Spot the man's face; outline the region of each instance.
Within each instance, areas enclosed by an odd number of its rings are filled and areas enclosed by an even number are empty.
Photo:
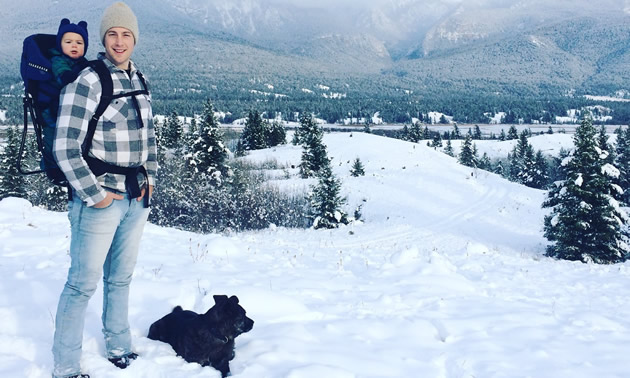
[[[135,45],[135,39],[131,31],[125,28],[119,27],[113,27],[106,32],[104,40],[106,57],[119,68],[125,70],[129,69],[129,61]]]

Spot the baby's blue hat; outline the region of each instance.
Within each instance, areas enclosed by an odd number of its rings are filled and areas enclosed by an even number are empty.
[[[88,47],[88,38],[87,21],[81,21],[77,24],[70,23],[69,19],[63,18],[60,23],[57,35],[57,47],[61,53],[62,49],[61,48],[61,41],[65,33],[69,32],[73,32],[78,34],[82,36],[84,43],[84,55],[87,51]]]

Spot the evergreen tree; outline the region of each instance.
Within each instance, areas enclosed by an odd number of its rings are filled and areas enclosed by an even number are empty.
[[[311,114],[307,113],[301,115],[299,133],[301,142],[303,149],[300,166],[300,174],[302,178],[307,178],[315,176],[322,167],[329,164],[326,148],[323,142],[323,132],[313,118]]]
[[[441,136],[439,132],[435,133],[431,146],[435,148],[444,146],[443,145]]]
[[[301,144],[299,130],[298,128],[293,134],[293,136],[291,140],[291,144],[295,146],[299,145]]]
[[[619,177],[615,182],[619,185],[623,193],[621,197],[621,201],[624,206],[630,207],[630,127],[626,127],[625,130],[620,128],[617,133],[617,141],[615,151],[615,166],[619,169],[620,173]]]
[[[574,138],[575,149],[571,158],[566,160],[567,179],[559,184],[549,192],[548,197],[542,207],[551,209],[551,213],[544,219],[545,238],[554,243],[547,247],[547,254],[552,257],[586,262],[605,263],[614,263],[624,261],[629,251],[627,236],[623,232],[623,228],[629,218],[624,210],[620,208],[613,197],[616,190],[611,181],[619,172],[609,164],[604,163],[598,147],[597,132],[590,119],[585,119],[577,129]]]
[[[424,133],[423,131],[422,126],[419,122],[415,122],[417,123],[412,124],[411,128],[408,131],[408,140],[412,142],[417,143],[423,139],[424,139]]]
[[[399,135],[399,139],[406,141],[410,141],[410,132],[409,127],[405,124]]]
[[[523,130],[520,135],[518,141],[511,154],[510,167],[510,180],[514,181],[527,186],[533,187],[535,166],[534,159],[535,156],[533,148],[528,142],[527,131]]]
[[[489,157],[485,151],[482,156],[479,160],[478,168],[488,171],[491,171],[492,169],[492,165]]]
[[[278,121],[273,121],[267,130],[269,130],[267,138],[267,145],[270,147],[278,146],[279,145],[286,144],[286,130],[284,126]]]
[[[564,163],[566,159],[570,157],[570,151],[566,149],[561,148],[557,156],[552,157],[552,163],[548,166],[549,170],[549,182],[552,183],[559,181],[563,181],[567,179],[566,167]]]
[[[538,150],[534,158],[534,168],[532,182],[532,187],[540,189],[544,189],[548,186],[549,180],[548,167],[547,160],[543,154],[542,151]]]
[[[262,149],[267,148],[267,129],[266,124],[262,119],[261,114],[257,111],[250,111],[246,120],[244,129],[241,135],[241,145],[244,150],[247,151]]]
[[[309,198],[311,206],[310,216],[313,221],[313,228],[317,229],[324,228],[336,228],[343,224],[348,224],[349,220],[347,214],[342,210],[342,206],[346,203],[346,200],[340,196],[341,186],[341,181],[334,176],[329,162],[320,167],[318,174],[318,184],[313,188]]]
[[[198,132],[197,122],[195,117],[192,117],[191,121],[188,127],[188,130],[184,133],[183,140],[184,150],[185,152],[189,151],[194,143],[197,139],[199,135]]]
[[[505,141],[507,138],[505,131],[502,129],[498,139],[500,140],[498,141]]]
[[[472,145],[472,139],[470,135],[467,135],[463,142],[459,156],[459,163],[466,166],[472,167],[476,167],[476,163]]]
[[[164,159],[166,153],[166,149],[164,139],[164,122],[160,123],[157,119],[154,119],[154,124],[156,139],[157,150],[158,164]]]
[[[451,139],[447,139],[446,147],[445,148],[443,152],[449,156],[454,157],[454,151],[452,146]]]
[[[17,167],[20,145],[20,134],[16,128],[12,127],[7,127],[6,132],[6,144],[0,152],[0,200],[7,197],[12,197],[27,198],[26,182],[26,177],[18,172]]]
[[[517,130],[515,126],[513,125],[512,124],[508,131],[506,138],[506,140],[514,140],[519,138],[519,135]]]
[[[462,138],[458,125],[455,123],[453,127],[453,132],[452,139],[457,140],[462,139]]]
[[[517,116],[512,110],[508,110],[504,116],[503,115],[502,123],[513,123],[517,122]]]
[[[164,147],[170,149],[176,148],[180,147],[181,140],[183,135],[183,124],[180,120],[178,115],[176,111],[173,111],[164,121],[161,133],[161,142]]]
[[[352,177],[364,176],[365,172],[364,167],[360,159],[357,157],[354,161],[350,172]]]
[[[215,183],[221,183],[223,179],[229,175],[229,167],[226,165],[229,152],[224,144],[222,134],[215,116],[213,106],[209,99],[204,105],[204,109],[199,127],[199,136],[191,148],[191,152],[186,155],[187,159],[188,165],[195,174],[202,174],[212,178]]]
[[[495,173],[503,177],[505,176],[505,170],[502,162],[500,161],[498,161],[494,169],[494,173]]]
[[[598,146],[604,159],[606,163],[613,163],[615,159],[614,156],[614,151],[611,146],[608,142],[608,136],[606,132],[606,128],[603,124],[600,128],[598,136]]]
[[[473,139],[478,140],[479,140],[483,139],[481,130],[479,126],[477,125],[475,125],[475,128],[473,134]]]

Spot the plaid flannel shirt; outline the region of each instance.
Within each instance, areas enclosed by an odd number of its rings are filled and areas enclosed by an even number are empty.
[[[54,148],[54,154],[60,168],[79,197],[90,207],[106,198],[105,187],[122,192],[126,191],[124,175],[106,173],[98,177],[94,176],[82,156],[81,148],[86,136],[89,121],[95,112],[100,99],[102,90],[98,75],[93,69],[88,67],[82,71],[77,79],[65,87],[61,93]],[[113,100],[98,121],[94,135],[89,155],[105,162],[122,167],[135,167],[143,165],[147,171],[150,185],[154,185],[157,169],[157,151],[150,95],[136,95],[144,127],[140,127],[131,97],[122,97]],[[129,75],[106,59],[104,53],[100,53],[98,59],[104,60],[111,74],[113,82],[113,95],[143,89],[135,65],[131,62],[131,70]],[[139,176],[139,186],[145,185],[143,177]]]

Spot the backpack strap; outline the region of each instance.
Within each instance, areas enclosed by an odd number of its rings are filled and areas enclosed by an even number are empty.
[[[113,81],[109,70],[105,63],[98,59],[88,62],[88,66],[92,68],[98,74],[102,89],[100,101],[93,115],[88,124],[88,130],[82,148],[82,154],[84,159],[94,174],[99,176],[105,173],[109,173],[125,175],[125,182],[131,197],[136,198],[140,196],[141,192],[137,180],[137,175],[142,174],[145,178],[148,186],[148,175],[144,166],[136,167],[122,167],[110,164],[89,156],[89,152],[98,121],[109,106],[112,100],[117,98],[128,97],[132,98],[141,127],[143,127],[143,123],[139,107],[135,96],[141,94],[149,94],[148,89],[144,77],[138,72],[141,83],[144,89],[130,92],[125,92],[113,95]],[[144,198],[144,206],[149,208],[149,191],[146,187]]]
[[[109,70],[103,61],[99,59],[88,62],[88,66],[92,68],[98,74],[102,89],[100,100],[94,113],[88,124],[87,134],[82,147],[83,157],[87,156],[92,144],[93,137],[95,132],[98,121],[110,104],[113,99],[113,81]]]

